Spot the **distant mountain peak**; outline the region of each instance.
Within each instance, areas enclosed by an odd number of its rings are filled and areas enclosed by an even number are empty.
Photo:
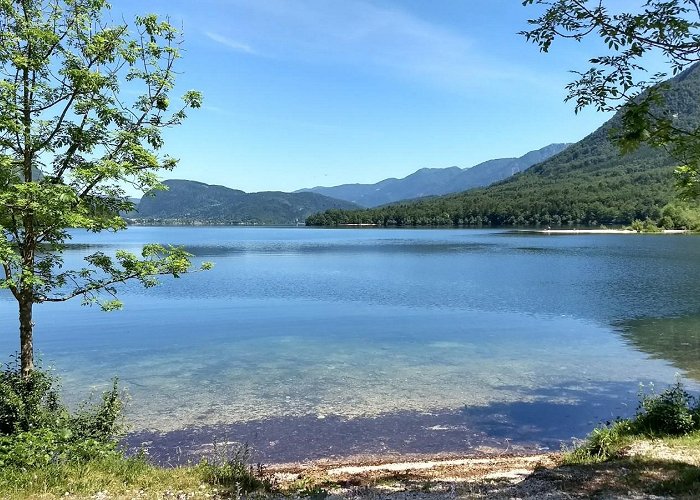
[[[651,221],[669,228],[696,228],[698,217],[696,207],[680,204],[674,184],[673,170],[680,162],[663,149],[644,145],[624,155],[611,139],[611,133],[620,128],[621,111],[580,141],[519,174],[487,187],[410,203],[351,212],[338,212],[318,214],[307,219],[309,224],[365,223],[406,226],[415,225],[565,226],[570,227],[610,225],[615,226],[631,224],[634,220]],[[663,83],[659,90],[664,98],[654,111],[657,116],[678,116],[677,124],[690,131],[700,126],[700,63]]]
[[[455,166],[444,168],[424,167],[401,179],[389,178],[373,184],[347,184],[330,187],[319,186],[301,190],[296,192],[313,192],[353,202],[366,207],[372,207],[415,198],[448,194],[489,185],[523,171],[535,164],[545,160],[565,149],[569,145],[559,143],[546,146],[538,150],[529,152],[519,158],[506,158],[489,160],[469,168],[462,168]]]

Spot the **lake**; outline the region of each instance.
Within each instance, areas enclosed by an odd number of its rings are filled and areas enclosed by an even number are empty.
[[[213,442],[246,441],[254,447],[257,459],[273,462],[364,454],[423,453],[472,453],[492,449],[549,450],[584,436],[595,424],[635,412],[640,383],[662,389],[679,377],[695,392],[700,378],[700,237],[691,235],[548,235],[492,230],[448,230],[203,227],[132,227],[118,234],[75,232],[65,262],[73,266],[92,251],[139,250],[143,242],[182,244],[201,261],[215,262],[214,271],[164,279],[160,287],[144,290],[132,284],[121,288],[124,311],[105,313],[73,303],[40,305],[35,308],[37,349],[44,365],[53,367],[61,377],[66,399],[74,405],[90,391],[104,390],[115,375],[129,392],[130,445],[148,444],[155,458],[171,464],[208,450]],[[6,291],[0,291],[0,350],[5,361],[17,348],[16,308]]]

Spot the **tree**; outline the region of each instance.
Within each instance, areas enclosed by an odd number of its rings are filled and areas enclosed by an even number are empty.
[[[62,253],[70,236],[68,228],[82,228],[95,232],[125,229],[120,213],[134,208],[126,196],[126,185],[145,191],[159,187],[157,172],[174,168],[177,160],[158,153],[163,145],[162,130],[182,123],[187,108],[200,108],[202,95],[195,91],[185,92],[181,106],[171,110],[170,95],[174,89],[175,64],[180,56],[181,37],[174,27],[152,15],[137,17],[132,25],[108,21],[109,5],[105,0],[0,0],[0,223],[0,263],[4,273],[0,286],[9,290],[18,303],[21,369],[26,378],[33,369],[33,306],[38,303],[65,301],[80,296],[85,304],[99,303],[105,310],[118,308],[115,284],[134,279],[149,287],[156,284],[158,275],[178,276],[191,269],[190,255],[178,248],[146,245],[140,256],[121,250],[113,256],[98,252],[87,257],[84,269],[63,269]]]
[[[700,0],[646,0],[624,12],[614,12],[601,0],[524,0],[523,5],[544,5],[544,12],[538,17],[528,21],[534,28],[521,33],[544,52],[548,51],[556,38],[566,38],[580,41],[588,37],[600,37],[607,48],[607,53],[589,60],[591,67],[583,72],[573,71],[579,77],[567,86],[568,94],[566,100],[575,100],[577,112],[590,105],[601,111],[621,111],[622,124],[615,139],[624,152],[635,148],[644,143],[665,148],[681,165],[676,169],[677,182],[681,193],[686,199],[700,198],[700,124],[684,121],[682,117],[663,108],[665,86],[661,83],[668,75],[662,72],[650,75],[642,64],[643,59],[653,53],[661,54],[674,76],[700,60]]]

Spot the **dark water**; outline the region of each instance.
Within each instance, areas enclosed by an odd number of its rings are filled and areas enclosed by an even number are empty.
[[[89,387],[99,392],[116,374],[130,392],[129,419],[135,429],[130,443],[152,442],[154,456],[175,462],[215,441],[249,441],[263,460],[279,461],[371,453],[469,452],[485,447],[558,447],[560,442],[584,435],[595,423],[634,412],[640,383],[663,387],[681,376],[694,391],[700,376],[700,238],[695,236],[613,235],[551,236],[475,230],[339,230],[250,228],[133,228],[115,235],[76,233],[66,260],[70,265],[93,251],[138,250],[144,242],[184,244],[197,259],[216,262],[214,271],[165,280],[161,287],[145,290],[129,285],[121,290],[126,310],[107,314],[72,303],[37,306],[36,344],[45,363],[54,366],[63,379],[67,400],[78,401]],[[6,292],[0,299],[1,351],[7,356],[16,350],[16,311]]]

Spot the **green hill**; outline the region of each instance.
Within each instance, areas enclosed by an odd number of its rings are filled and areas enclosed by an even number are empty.
[[[653,149],[646,146],[623,156],[609,138],[621,122],[618,114],[589,136],[547,160],[498,184],[453,195],[359,211],[332,210],[309,217],[307,225],[329,225],[353,223],[371,223],[383,225],[558,225],[629,225],[634,219],[662,221],[666,227],[685,225],[677,207],[664,208],[676,198],[672,171],[678,162],[669,157],[663,149]],[[668,82],[664,107],[658,113],[666,113],[683,126],[700,124],[700,66],[695,65]]]
[[[185,180],[167,180],[162,183],[168,187],[167,191],[153,191],[143,196],[135,211],[126,215],[127,220],[133,223],[200,224],[258,224],[283,225],[301,222],[312,213],[333,208],[338,209],[350,209],[359,208],[355,204],[314,193],[293,193],[271,192],[248,193],[226,187]]]

